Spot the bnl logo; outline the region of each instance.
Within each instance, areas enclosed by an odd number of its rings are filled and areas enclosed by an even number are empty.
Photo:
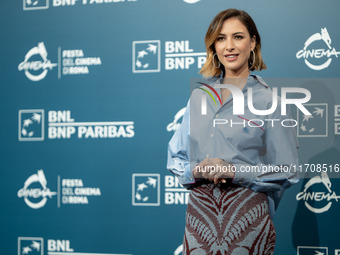
[[[328,255],[328,248],[326,247],[320,247],[302,246],[298,246],[297,251],[297,255]]]
[[[33,237],[19,237],[18,240],[18,255],[43,255],[43,238]]]
[[[132,177],[132,204],[135,206],[159,206],[160,204],[160,175],[158,174],[133,174]]]
[[[44,9],[48,9],[49,5],[49,0],[23,0],[23,10],[35,10]]]
[[[298,111],[297,120],[299,124],[297,131],[297,137],[328,137],[328,107],[327,103],[319,103],[317,104],[303,104],[312,115],[307,116]]]
[[[132,58],[133,56],[132,65],[133,73],[159,72],[160,72],[160,41],[158,40],[152,40],[148,41],[134,41],[133,44],[133,49]]]
[[[40,141],[44,140],[44,110],[40,109],[36,109],[34,110],[19,110],[19,114],[18,119],[19,117],[18,137],[19,141]]]

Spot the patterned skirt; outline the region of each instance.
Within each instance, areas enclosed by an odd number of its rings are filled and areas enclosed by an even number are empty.
[[[264,193],[258,193],[246,188],[231,184],[217,184],[210,183],[204,184],[191,190],[189,203],[186,214],[186,223],[183,247],[183,254],[198,255],[263,255],[274,254],[276,234],[274,226],[269,213],[269,209],[267,197]]]

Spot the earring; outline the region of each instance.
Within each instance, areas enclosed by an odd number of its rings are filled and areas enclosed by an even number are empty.
[[[254,50],[250,51],[253,53],[253,63],[252,61],[251,66],[252,68],[255,63],[255,54]]]
[[[216,52],[213,56],[213,66],[216,68],[220,68],[221,63],[219,61],[217,62],[219,63],[217,67],[214,62],[215,56],[216,55],[218,54]]]

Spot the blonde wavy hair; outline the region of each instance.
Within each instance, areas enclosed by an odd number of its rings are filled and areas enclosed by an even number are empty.
[[[213,60],[215,52],[214,44],[218,37],[222,28],[224,21],[230,18],[235,17],[246,27],[252,39],[254,35],[256,39],[256,45],[254,50],[255,56],[255,63],[252,63],[253,58],[253,54],[250,54],[250,58],[248,60],[248,66],[250,71],[266,69],[266,66],[263,61],[261,51],[261,39],[255,24],[253,20],[248,13],[242,10],[232,9],[228,9],[223,11],[216,15],[210,24],[205,37],[205,43],[207,54],[206,62],[201,69],[199,73],[203,75],[206,79],[207,78],[220,75],[222,71],[225,73],[224,66],[222,65],[217,69],[213,64],[213,62],[218,63],[217,57]]]

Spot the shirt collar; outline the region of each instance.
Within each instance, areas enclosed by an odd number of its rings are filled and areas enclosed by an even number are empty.
[[[253,87],[258,83],[259,83],[265,87],[265,88],[269,88],[268,84],[263,80],[263,78],[257,75],[253,74],[249,74],[248,78],[247,79],[247,87]],[[212,83],[215,84],[221,84],[223,80],[224,74],[222,69],[221,72],[219,76],[215,76],[216,80]]]

